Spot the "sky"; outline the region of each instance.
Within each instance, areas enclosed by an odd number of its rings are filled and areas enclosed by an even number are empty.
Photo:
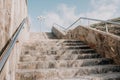
[[[31,31],[34,32],[41,32],[39,31],[46,32],[46,31],[48,32],[50,31],[54,23],[56,23],[65,27],[67,27],[80,17],[85,17],[97,19],[106,20],[114,18],[120,17],[120,5],[119,7],[120,0],[28,0],[28,12],[31,25]],[[37,18],[38,16],[42,16],[43,17],[42,20],[38,20]]]

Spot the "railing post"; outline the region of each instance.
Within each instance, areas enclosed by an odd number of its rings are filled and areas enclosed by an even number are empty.
[[[109,32],[108,29],[107,23],[105,23],[105,27],[107,34]]]

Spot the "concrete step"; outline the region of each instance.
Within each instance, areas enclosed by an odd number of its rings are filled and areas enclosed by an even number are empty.
[[[63,43],[83,43],[83,41],[77,40],[67,40],[63,41]]]
[[[44,80],[91,80],[89,79],[83,78],[85,79],[79,78],[64,78],[66,79],[60,78],[62,79],[41,79]]]
[[[72,49],[73,50],[68,49],[70,50],[66,49],[68,50],[64,49],[65,50],[55,50],[57,51],[51,50],[43,52],[41,52],[30,50],[26,51],[28,50],[22,52],[21,56],[25,56],[23,55],[29,56],[27,55],[31,56],[35,56],[46,55],[55,55],[66,54],[70,53],[71,54],[98,54],[92,49],[80,49],[76,50]]]
[[[59,79],[61,78],[57,79],[58,78],[54,79],[44,79],[47,80],[120,80],[120,72],[112,72],[114,73],[109,73],[95,74],[87,76],[84,76],[71,78]]]
[[[97,52],[93,49],[81,49],[80,51],[84,53],[94,53]]]
[[[66,79],[60,78],[62,79],[58,78],[60,79],[41,79],[44,80],[87,80],[89,79],[85,79],[77,78],[64,78]]]
[[[55,60],[43,61],[39,61],[25,62],[19,62],[18,65],[18,69],[34,69],[49,68],[71,68],[69,67],[73,68],[77,68],[85,66],[89,66],[102,65],[112,64],[114,62],[110,59],[103,58],[99,58],[97,59],[91,59],[77,60]]]
[[[43,39],[39,41],[48,42],[56,42],[69,43],[85,43],[83,41],[71,39]]]
[[[101,66],[94,66],[75,68],[64,68],[54,69],[56,68],[52,69],[33,69],[29,70],[25,69],[26,70],[22,69],[18,69],[16,73],[16,77],[17,79],[15,80],[35,80],[33,79],[37,80],[46,79],[63,78],[70,78],[79,77],[87,75],[95,74],[108,73],[116,72],[120,72],[120,66],[110,65],[103,65]]]
[[[82,59],[86,58],[84,59],[89,58],[87,59],[92,58],[98,58],[96,57],[100,58],[101,57],[100,54],[93,52],[95,53],[91,52],[87,52],[85,53],[80,51],[82,50],[76,50],[78,51],[74,50],[66,50],[62,52],[59,52],[57,53],[58,57],[57,59],[61,58],[62,60],[62,58],[65,59]]]
[[[61,59],[65,60],[69,60],[82,59],[89,59],[96,58],[100,58],[102,57],[98,54],[73,54],[69,53],[65,53],[61,55],[56,58],[57,60]]]
[[[54,51],[50,50],[46,52],[46,53],[44,52],[44,53],[39,53],[40,55],[43,55],[43,54],[49,54],[49,55],[58,55],[58,54],[62,54],[62,53],[73,53],[73,54],[87,54],[88,53],[88,54],[93,54],[97,52],[94,49],[59,49],[59,50],[53,50]],[[33,53],[31,53],[32,55],[37,55]],[[51,52],[56,52],[53,54]],[[37,54],[38,54],[38,53]]]
[[[97,52],[93,49],[66,49],[65,51],[67,52],[68,51],[74,54],[88,54],[86,53],[90,54],[89,53],[92,54],[96,53]]]
[[[99,54],[78,54],[78,59],[88,59],[97,58],[101,58],[101,55]],[[77,55],[77,54],[76,53],[76,55]]]
[[[83,69],[79,70],[77,74],[76,72],[76,76],[78,76],[78,77],[82,75],[82,76],[85,75],[97,74],[108,73],[116,72],[120,72],[120,66],[116,65],[98,65],[96,66],[91,66],[83,67]]]
[[[83,76],[78,79],[84,79],[85,78],[89,80],[120,80],[120,72],[112,72],[114,73],[109,73],[97,74],[87,76]]]
[[[37,50],[26,50],[22,52],[22,54],[21,54],[23,56],[23,55],[31,55],[31,56],[36,56],[36,55],[44,55],[44,54],[47,55],[48,54],[48,55],[57,55],[57,54],[62,54],[64,51],[65,53],[71,52],[72,53],[78,54],[79,52],[80,54],[85,54],[85,53],[95,53],[94,49],[78,49],[78,48],[85,48],[85,47],[73,47],[77,49],[57,49],[57,50],[54,50],[54,49],[53,50],[46,50],[46,51],[42,51],[40,52],[40,50],[37,51]],[[86,48],[88,48],[86,47]]]
[[[68,49],[89,49],[91,48],[87,45],[80,45],[78,46],[66,46],[63,48]]]
[[[61,43],[65,46],[74,46],[85,45],[85,43]]]
[[[20,62],[24,62],[28,61],[26,62],[35,61],[42,61],[55,60],[69,60],[82,59],[89,59],[96,58],[100,58],[102,57],[98,54],[69,54],[65,53],[64,55],[24,55],[20,57]]]

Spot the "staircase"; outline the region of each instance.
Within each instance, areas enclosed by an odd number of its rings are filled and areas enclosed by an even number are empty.
[[[40,40],[30,42],[23,45],[23,50],[20,56],[20,58],[19,62],[17,66],[16,73],[16,80],[120,80],[120,66],[114,64],[114,63],[111,59],[105,58],[101,56],[95,50],[90,48],[89,45],[88,45],[81,41],[77,40],[58,39],[38,39]]]

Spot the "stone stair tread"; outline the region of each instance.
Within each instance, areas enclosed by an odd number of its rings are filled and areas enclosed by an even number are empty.
[[[118,68],[120,72],[120,66],[118,65],[97,65],[95,66],[88,66],[76,68],[52,68],[38,69],[17,69],[17,72],[22,72],[20,71],[25,72],[30,72],[35,71],[35,72],[39,71],[37,72],[41,71],[54,70],[59,70],[57,71],[61,70],[59,71],[64,70],[62,71],[67,70],[82,70],[86,69],[89,70],[94,69],[92,70],[97,69],[109,69]]]
[[[90,46],[86,45],[80,45],[78,46],[66,46],[63,48],[68,49],[90,49]]]
[[[67,46],[66,44],[65,47],[91,47],[89,45],[85,44],[80,44],[82,45],[78,45],[74,46],[75,45],[68,46],[70,45]]]
[[[66,49],[66,51],[96,51],[93,49]]]
[[[65,43],[68,42],[82,42],[83,44],[83,41],[72,39],[42,39],[39,41],[47,41],[51,42],[49,41],[55,42],[53,41],[57,42],[55,41],[60,41],[64,43],[65,41]]]
[[[81,50],[66,50],[65,53],[78,54],[78,55],[89,55],[89,54],[92,55],[93,54],[93,55],[101,55],[97,53],[91,53],[90,51],[89,53],[84,53],[84,52],[81,52]],[[34,52],[32,54],[30,53],[30,54],[25,54],[20,56],[20,57],[24,57],[24,56],[58,56],[58,54],[42,54],[42,53],[36,53],[36,52]],[[87,50],[83,50],[83,51],[87,51]],[[88,51],[89,51],[89,50]],[[34,53],[34,54],[33,54]]]
[[[62,43],[63,45],[68,46],[76,46],[83,45],[87,45],[84,43]]]
[[[83,41],[74,39],[56,39],[63,42],[64,43],[85,43]]]
[[[25,69],[17,69],[16,72],[16,77],[19,78],[22,76],[30,75],[28,76],[30,77],[34,75],[34,77],[41,76],[44,78],[42,79],[49,78],[47,79],[54,78],[68,78],[79,77],[87,75],[96,74],[105,73],[116,72],[120,72],[120,66],[110,65],[106,65],[104,66],[96,66],[92,67],[94,66],[88,67],[74,68],[64,68],[54,69],[56,68],[52,69],[48,68],[49,69],[29,69],[31,70]],[[16,80],[20,80],[22,79],[18,79]]]
[[[42,61],[38,61],[24,62],[19,62],[18,67],[18,68],[22,69],[20,68],[24,69],[29,68],[27,69],[32,69],[47,68],[61,68],[62,67],[67,68],[68,66],[68,68],[72,67],[76,67],[77,69],[77,67],[90,66],[101,65],[105,65],[112,64],[112,60],[111,59],[103,58],[99,58],[97,59],[96,57],[95,59],[91,59],[77,60],[56,60]]]
[[[92,54],[96,54],[96,51],[93,49],[65,49],[66,52],[69,51],[73,52],[71,53],[82,54],[90,54],[88,53]],[[98,53],[97,52],[97,54],[98,54]]]
[[[86,51],[85,49],[89,49],[87,51],[91,51],[93,50],[86,46],[82,46],[76,47],[78,46],[70,47],[72,46],[68,46],[63,49],[72,49],[77,50]]]
[[[101,58],[101,56],[99,54],[95,53],[94,54],[92,53],[83,54],[85,53],[81,54],[74,54],[70,55],[72,54],[68,55],[67,54],[62,56],[56,55],[46,55],[48,54],[44,55],[40,55],[32,56],[28,55],[30,56],[25,55],[20,57],[20,61],[24,61],[22,62],[28,61],[29,62],[33,60],[34,61],[38,61],[43,60],[41,61],[45,60],[43,61],[47,60],[51,60],[49,59],[54,60],[63,60],[61,59],[66,60],[73,60],[74,58],[74,56],[77,56],[77,59],[88,59],[97,58]],[[73,58],[69,57],[72,56]],[[66,55],[67,55],[67,56],[66,57]]]
[[[79,77],[82,78],[87,78],[91,80],[91,79],[94,80],[117,80],[115,79],[119,80],[118,79],[120,80],[120,72],[114,72],[110,73],[106,73],[98,74],[94,74],[86,76]]]
[[[61,78],[57,79],[58,78],[54,79],[41,79],[44,80],[89,80],[91,79],[81,78]]]
[[[33,63],[39,63],[40,62],[44,63],[48,62],[46,63],[53,62],[58,62],[56,63],[61,62],[74,62],[72,61],[77,62],[83,62],[92,61],[90,62],[95,61],[99,61],[104,60],[102,61],[106,60],[109,61],[110,60],[111,62],[111,59],[107,58],[94,58],[90,59],[83,59],[71,60],[55,60],[43,61],[36,61],[24,62],[18,62],[18,64],[22,64]]]
[[[69,46],[67,45],[64,47],[89,47],[89,45],[83,44],[82,45],[72,46],[74,45]]]
[[[120,72],[115,72],[111,73],[106,73],[98,74],[94,74],[87,76],[74,77],[68,78],[70,77],[66,78],[56,78],[42,79],[43,80],[120,80]],[[27,80],[29,80],[28,78]],[[40,78],[40,80],[41,80],[41,79]]]
[[[95,54],[92,53],[92,54],[78,54],[78,59],[94,59],[94,58],[102,58],[101,55],[96,53]],[[80,55],[83,55],[83,56]],[[84,56],[84,57],[83,56]]]
[[[98,60],[112,60],[109,58],[93,58],[91,59],[81,59],[71,60],[62,60],[64,59],[60,60],[55,60],[43,61],[36,61],[24,62],[18,62],[18,64],[21,63],[19,64],[24,63],[32,63],[45,62],[58,62],[62,61],[66,62],[67,61],[67,62],[71,61],[69,62],[74,61],[79,61],[77,62],[84,61],[88,61],[92,60],[91,61],[96,60],[100,61]]]
[[[66,53],[69,52],[73,54],[99,54],[95,52],[94,49],[66,49],[65,51]],[[58,55],[56,54],[49,54],[45,52],[43,53],[38,52],[34,51],[31,52],[26,54],[23,54],[19,57],[26,56],[35,56],[48,55]],[[92,51],[92,52],[91,53],[91,51]]]

